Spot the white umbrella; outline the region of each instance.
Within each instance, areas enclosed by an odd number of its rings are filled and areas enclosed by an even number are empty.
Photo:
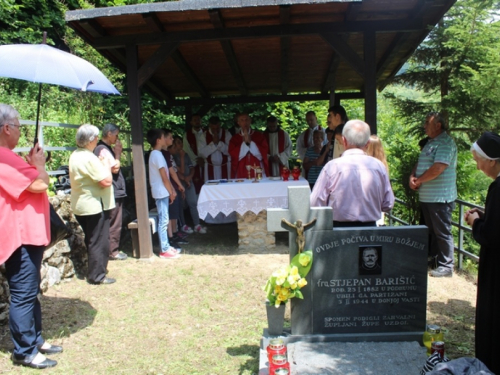
[[[45,83],[64,86],[83,91],[89,91],[107,94],[120,94],[114,86],[95,66],[83,59],[75,55],[68,53],[42,43],[37,45],[28,44],[8,45],[0,46],[0,77],[15,78],[33,82],[40,83],[38,100],[35,137],[37,138],[38,134],[38,122],[40,109],[41,89],[41,84]]]

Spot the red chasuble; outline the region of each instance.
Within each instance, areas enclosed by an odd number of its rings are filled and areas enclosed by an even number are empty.
[[[240,148],[243,142],[243,136],[239,133],[232,136],[229,146],[229,153],[231,157],[231,178],[248,178],[248,172],[246,168],[247,165],[256,166],[260,166],[261,162],[249,152],[246,156],[239,160]],[[256,144],[262,156],[262,163],[263,163],[266,176],[269,176],[268,160],[267,157],[269,148],[266,140],[264,136],[261,132],[253,130],[251,134],[252,141]],[[251,175],[253,178],[254,174],[252,170]]]

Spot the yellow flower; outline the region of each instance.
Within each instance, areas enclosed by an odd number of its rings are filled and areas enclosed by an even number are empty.
[[[290,293],[289,288],[282,288],[279,294],[281,296],[283,296],[288,297],[288,296]]]
[[[286,267],[281,267],[281,268],[274,272],[273,275],[274,276],[278,278],[282,278],[287,276],[288,274]]]
[[[311,260],[310,256],[304,253],[301,253],[299,257],[299,263],[304,267],[306,267],[309,263]]]
[[[274,294],[279,294],[281,289],[281,286],[280,285],[276,285],[276,286],[274,290]]]
[[[280,286],[284,284],[286,280],[286,278],[284,277],[279,277],[281,278],[277,278],[276,281],[277,286]]]
[[[294,283],[290,285],[290,287],[293,291],[294,290],[298,287],[298,283]]]
[[[297,283],[300,288],[301,288],[306,285],[307,285],[307,282],[305,278],[301,278],[303,279],[300,279]]]
[[[277,297],[277,301],[283,302],[287,300],[287,296],[282,296],[284,295],[280,294]]]
[[[292,266],[292,268],[290,270],[290,275],[298,275],[299,271],[298,273],[298,268],[296,266]]]

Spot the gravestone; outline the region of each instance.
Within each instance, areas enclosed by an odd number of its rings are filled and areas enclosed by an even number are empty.
[[[291,299],[291,336],[287,337],[287,342],[302,341],[421,341],[426,324],[427,282],[427,247],[428,235],[426,226],[376,227],[332,228],[331,210],[309,209],[309,191],[297,186],[294,191],[289,189],[289,210],[268,212],[268,230],[283,231],[285,227],[280,221],[284,217],[292,223],[298,219],[308,223],[314,216],[319,218],[316,225],[306,232],[306,249],[312,249],[314,258],[311,270],[307,277],[308,285],[301,289],[304,299]],[[290,258],[296,252],[295,237],[291,231],[290,240]],[[295,201],[302,203],[296,207]]]

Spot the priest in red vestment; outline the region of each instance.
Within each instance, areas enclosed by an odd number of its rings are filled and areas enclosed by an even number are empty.
[[[262,167],[264,176],[269,176],[268,160],[267,157],[269,148],[264,136],[261,132],[251,129],[251,119],[247,113],[240,113],[237,118],[237,122],[240,128],[240,132],[234,135],[231,139],[229,146],[229,153],[231,157],[231,178],[248,178],[248,171],[246,165]],[[254,170],[251,170],[251,179],[255,176]]]

